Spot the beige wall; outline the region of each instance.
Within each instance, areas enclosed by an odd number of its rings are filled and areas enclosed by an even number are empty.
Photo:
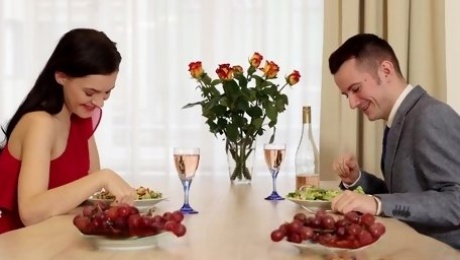
[[[460,82],[459,78],[460,70],[458,63],[460,60],[460,35],[458,27],[460,23],[460,0],[446,0],[445,3],[446,27],[446,69],[447,73],[446,77],[447,85],[447,103],[450,105],[460,114]]]

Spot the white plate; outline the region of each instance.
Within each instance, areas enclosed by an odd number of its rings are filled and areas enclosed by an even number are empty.
[[[160,202],[167,199],[166,197],[161,197],[163,198],[151,199],[134,200],[134,205],[139,211],[143,212],[155,207],[153,206]],[[87,200],[93,203],[102,202],[108,203],[109,204],[113,202],[113,200],[103,199],[99,199],[92,197],[91,197]]]
[[[364,249],[372,245],[373,244],[362,247],[354,249],[341,248],[331,247],[324,246],[318,243],[312,243],[308,241],[305,241],[301,243],[294,243],[286,241],[288,243],[298,248],[302,252],[313,252],[319,254],[327,255],[328,254],[346,252],[356,252]]]
[[[112,250],[136,250],[152,248],[157,246],[158,242],[158,238],[165,234],[165,232],[152,236],[144,237],[114,238],[111,238],[103,236],[91,235],[86,235],[82,234],[83,238],[87,240],[94,245],[97,249]]]
[[[309,210],[316,210],[320,209],[329,210],[331,209],[331,203],[330,201],[312,200],[304,200],[291,198],[286,196],[287,199]]]

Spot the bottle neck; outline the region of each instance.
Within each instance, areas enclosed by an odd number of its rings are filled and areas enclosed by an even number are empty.
[[[310,113],[305,113],[303,114],[303,118],[302,120],[304,125],[308,124],[309,126],[311,123],[311,117]]]
[[[306,123],[304,122],[302,126],[302,135],[308,137],[312,131],[311,128],[311,123]]]

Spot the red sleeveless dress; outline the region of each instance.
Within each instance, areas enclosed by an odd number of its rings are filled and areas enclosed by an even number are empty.
[[[48,189],[52,189],[69,183],[85,176],[88,174],[90,165],[88,141],[99,123],[101,115],[101,111],[97,109],[92,118],[83,119],[73,114],[71,118],[71,125],[66,148],[62,155],[50,162],[50,172]],[[21,166],[21,161],[15,158],[10,153],[6,143],[0,157],[0,234],[12,230],[20,228],[24,226],[19,217],[17,193],[18,191],[18,179]]]

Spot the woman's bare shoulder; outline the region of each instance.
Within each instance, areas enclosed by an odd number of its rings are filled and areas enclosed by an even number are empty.
[[[56,118],[52,115],[44,111],[34,111],[36,112],[31,112],[24,115],[19,121],[12,134],[13,136],[15,131],[20,136],[28,135],[32,132],[39,132],[43,134],[47,133],[52,134],[56,133],[57,123]]]
[[[16,158],[21,159],[24,147],[27,146],[33,146],[38,145],[42,147],[50,147],[53,142],[57,132],[57,126],[55,118],[47,112],[39,111],[28,113],[21,117],[21,118],[15,127],[8,141],[8,148],[11,154]]]
[[[27,128],[31,127],[35,128],[36,127],[47,127],[47,126],[51,129],[53,129],[56,123],[56,120],[54,116],[44,111],[35,111],[26,114],[22,117],[18,123],[19,128],[20,126],[27,127]]]

